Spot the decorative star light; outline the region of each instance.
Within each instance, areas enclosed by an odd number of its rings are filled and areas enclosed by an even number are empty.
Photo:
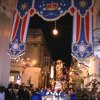
[[[81,8],[85,8],[87,4],[86,0],[81,0],[79,4]]]
[[[21,6],[21,9],[24,10],[27,8],[27,3],[24,2]]]

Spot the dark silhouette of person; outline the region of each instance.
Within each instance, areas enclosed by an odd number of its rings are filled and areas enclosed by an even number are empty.
[[[25,100],[25,93],[24,88],[21,84],[19,91],[18,92],[18,100]]]
[[[28,89],[25,89],[25,100],[30,100],[30,95]]]
[[[11,83],[7,86],[9,87],[5,89],[5,100],[16,100],[16,96],[13,89],[13,84]]]

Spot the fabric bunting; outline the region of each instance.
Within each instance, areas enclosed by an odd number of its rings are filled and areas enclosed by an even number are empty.
[[[68,13],[68,11],[71,6],[71,0],[43,0],[39,1],[41,0],[37,0],[35,1],[35,5],[34,5],[36,10],[37,11],[35,12],[45,20],[50,21],[54,20],[53,21],[59,18],[60,18],[60,16],[64,15],[67,11]]]
[[[35,10],[34,11],[33,4],[33,0],[18,0],[18,1],[16,9],[14,16],[13,26],[11,35],[10,40],[9,48],[8,53],[12,59],[14,59],[19,56],[23,54],[24,54],[25,50],[25,46],[27,33],[28,27],[30,16],[31,16],[33,15]]]
[[[93,21],[93,7],[92,0],[35,0],[35,2],[32,1],[34,0],[18,0],[16,11],[14,17],[14,19],[12,31],[10,39],[10,43],[8,52],[11,58],[15,58],[21,55],[25,52],[25,46],[27,34],[29,20],[31,15],[32,16],[35,13],[42,17],[45,20],[50,21],[54,21],[58,19],[66,13],[71,13],[73,17],[73,31],[72,48],[72,52],[71,54],[80,62],[84,61],[86,58],[93,55],[93,43],[92,39]]]
[[[73,25],[73,34],[72,49],[72,55],[80,62],[84,61],[86,58],[93,55],[93,43],[92,38],[93,34],[92,36],[93,25],[92,27],[93,23],[93,13],[92,0],[75,0],[74,3],[74,5],[72,9],[71,7],[72,12],[74,8],[73,16],[74,14]]]

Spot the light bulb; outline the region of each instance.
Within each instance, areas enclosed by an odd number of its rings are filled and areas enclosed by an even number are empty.
[[[54,29],[53,32],[54,35],[58,35],[58,33],[57,29]]]

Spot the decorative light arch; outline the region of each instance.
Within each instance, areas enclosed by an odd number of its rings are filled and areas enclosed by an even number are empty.
[[[35,14],[37,14],[45,20],[48,21],[54,21],[58,19],[66,13],[70,13],[73,17],[73,32],[72,49],[72,55],[80,62],[84,61],[86,58],[93,55],[93,43],[92,39],[93,21],[93,5],[92,0],[18,0],[15,13],[14,15],[14,19],[10,41],[8,53],[12,59],[18,58],[17,57],[22,55],[25,51],[25,47],[27,35],[28,26],[30,17],[34,15]]]

